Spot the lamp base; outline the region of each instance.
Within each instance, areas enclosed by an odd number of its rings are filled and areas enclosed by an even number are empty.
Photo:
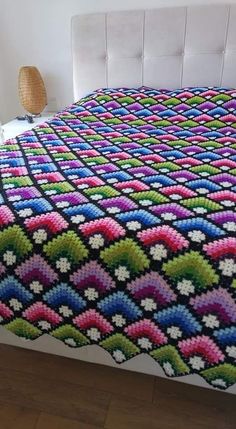
[[[34,118],[40,117],[42,115],[26,115],[24,116],[17,116],[17,118],[16,119],[20,121],[25,121],[25,120],[29,122],[30,123],[34,123]]]

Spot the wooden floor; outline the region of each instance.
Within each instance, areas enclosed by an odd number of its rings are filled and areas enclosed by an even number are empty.
[[[0,345],[0,429],[96,429],[100,428],[111,429],[229,429],[236,429],[236,396],[195,387],[146,375],[91,364],[3,345]]]

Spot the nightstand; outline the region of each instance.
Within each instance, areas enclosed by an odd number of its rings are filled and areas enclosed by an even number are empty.
[[[26,120],[21,121],[16,119],[13,120],[7,123],[2,126],[4,134],[4,139],[5,141],[9,139],[14,138],[19,135],[26,131],[27,131],[48,120],[53,117],[56,113],[54,112],[46,112],[45,114],[40,117],[36,118],[34,118],[34,123],[30,123]]]

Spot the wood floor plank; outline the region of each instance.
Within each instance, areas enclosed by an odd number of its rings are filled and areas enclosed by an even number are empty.
[[[161,412],[163,423],[168,419],[173,423],[173,421],[179,422],[179,426],[185,427],[189,427],[192,429],[235,429],[235,419],[234,419],[223,410],[218,408],[217,406],[210,406],[206,404],[198,402],[194,402],[190,400],[183,401],[182,397],[171,401],[167,401],[166,398],[156,404],[161,410]]]
[[[163,397],[158,403],[152,404],[145,403],[137,400],[128,401],[121,398],[114,397],[111,401],[105,425],[105,429],[185,429],[189,428],[194,429],[235,429],[235,419],[215,407],[209,407],[208,405],[197,403],[190,401],[184,401],[180,398],[170,401],[164,394]]]
[[[155,377],[139,373],[124,370],[120,369],[108,368],[102,365],[98,372],[96,368],[93,374],[94,382],[94,387],[101,389],[101,388],[118,396],[120,395],[125,396],[131,399],[131,398],[152,402],[153,398],[154,389],[155,383]]]
[[[218,392],[160,378],[155,378],[144,375],[45,354],[7,346],[0,346],[0,429],[96,429],[100,428],[115,429],[235,429],[236,413],[236,397],[222,392]],[[37,426],[34,425],[38,418]]]
[[[9,405],[0,403],[0,429],[36,429],[36,425],[39,418],[40,413],[34,410],[31,410],[24,407],[20,407],[15,405]]]
[[[106,392],[72,384],[60,380],[60,372],[58,375],[58,380],[53,380],[47,378],[47,373],[44,377],[40,377],[30,374],[25,374],[21,372],[12,370],[8,372],[0,370],[0,401],[5,401],[5,403],[13,404],[39,410],[43,412],[77,420],[81,422],[97,426],[102,426],[105,420],[110,400],[110,394]]]
[[[200,427],[207,428],[232,429],[236,427],[236,396],[223,392],[210,390],[203,388],[175,381],[158,378],[156,377],[153,402],[159,406],[163,407],[167,412],[167,409],[178,418],[178,416],[184,416],[189,420],[193,419]],[[165,404],[169,404],[168,408]]]
[[[199,387],[172,380],[156,377],[155,382],[154,392],[153,399],[154,403],[158,403],[160,398],[163,398],[163,394],[170,400],[175,400],[176,397],[185,400],[190,400],[196,402],[204,403],[205,405],[214,406],[218,408],[218,409],[227,410],[235,415],[236,419],[236,406],[236,396],[234,395],[223,392]]]
[[[165,384],[160,380],[156,380],[156,386],[154,396],[154,404],[162,408],[163,412],[168,412],[177,419],[181,419],[183,416],[186,421],[191,421],[191,426],[199,425],[195,427],[205,428],[230,429],[235,427],[235,421],[236,417],[235,408],[235,396],[224,393],[211,391],[207,389],[186,385],[182,383],[173,382],[166,380],[167,384]]]
[[[235,395],[228,394],[228,393],[217,390],[210,390],[203,387],[195,386],[177,381],[159,377],[156,377],[155,380],[154,396],[153,398],[154,402],[158,401],[160,394],[162,397],[163,393],[164,393],[170,396],[180,396],[183,398],[190,398],[190,397],[194,400],[203,402],[209,404],[209,405],[217,403],[226,405],[233,402],[235,403],[236,399]]]
[[[105,429],[154,429],[155,412],[157,408],[150,404],[142,401],[134,400],[119,399],[118,397],[114,397],[111,401],[107,417],[105,424]]]
[[[103,427],[101,426],[96,426],[82,423],[75,420],[73,420],[61,417],[43,413],[41,413],[39,418],[35,429],[98,429]]]
[[[89,363],[48,354],[31,351],[25,349],[1,345],[0,343],[0,353],[1,357],[0,368],[11,369],[17,370],[31,374],[36,374],[40,377],[46,375],[52,379],[58,380],[58,374],[60,374],[60,380],[71,383],[107,391],[111,393],[124,395],[143,400],[152,401],[155,381],[155,377],[147,375]]]

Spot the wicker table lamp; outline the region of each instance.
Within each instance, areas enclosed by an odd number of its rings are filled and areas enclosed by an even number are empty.
[[[20,69],[18,81],[20,101],[25,110],[35,117],[41,114],[47,104],[47,98],[46,91],[43,80],[39,71],[36,67],[32,66],[25,66]],[[33,116],[27,115],[26,116],[18,119],[28,119]]]

